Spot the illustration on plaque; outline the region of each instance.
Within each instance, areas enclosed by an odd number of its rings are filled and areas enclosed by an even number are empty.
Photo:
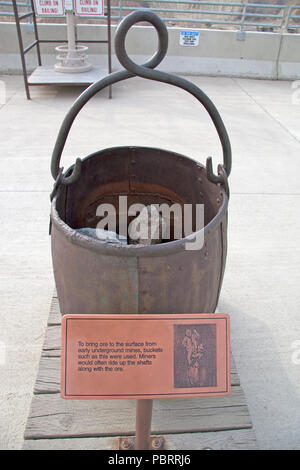
[[[216,324],[198,325],[181,325],[174,325],[174,388],[203,387],[216,387]]]

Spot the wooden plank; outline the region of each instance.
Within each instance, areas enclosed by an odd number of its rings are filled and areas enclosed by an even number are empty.
[[[48,326],[52,326],[61,325],[61,314],[59,306],[58,298],[53,296],[50,308],[50,311],[48,319]]]
[[[256,438],[253,429],[242,429],[238,430],[231,430],[214,432],[200,433],[171,434],[166,436],[166,448],[169,450],[174,450],[178,449],[185,450],[201,450],[207,448],[214,450],[254,450],[258,449]]]
[[[166,449],[171,450],[181,449],[182,450],[200,450],[206,448],[210,448],[214,450],[253,450],[257,449],[256,439],[252,429],[240,429],[238,430],[199,433],[171,434],[165,435],[166,443]],[[24,450],[114,450],[117,437],[106,437],[94,438],[90,438],[54,439],[48,439],[26,440],[23,447]]]
[[[56,325],[52,326],[48,326],[46,331],[44,343],[43,347],[43,351],[52,351],[50,350],[60,351],[60,333],[61,329],[60,325]]]
[[[53,351],[45,351],[46,356],[42,356],[40,360],[39,369],[35,385],[34,392],[35,394],[54,393],[60,393],[60,356],[50,356],[48,353],[50,352],[58,354],[57,350]],[[238,374],[233,366],[231,373],[231,385],[236,386],[240,385]]]
[[[115,440],[112,436],[125,435],[135,435],[135,400],[63,400],[60,396],[60,345],[61,317],[57,298],[55,293],[52,301],[44,344],[30,412],[26,427],[24,448],[29,449],[69,449],[78,448],[113,449]],[[200,449],[207,446],[216,449],[241,449],[256,448],[255,438],[243,391],[241,387],[233,357],[231,356],[232,363],[231,380],[233,388],[230,397],[219,397],[186,399],[154,400],[152,427],[152,433],[167,434],[168,449]]]
[[[39,369],[34,389],[34,394],[53,393],[60,393],[60,357],[50,357],[48,356],[44,357],[42,356],[40,360]]]
[[[91,436],[105,436],[123,434],[134,434],[135,426],[135,400],[63,400],[59,394],[40,394],[33,397],[30,415],[28,419],[25,435],[25,439],[34,438],[45,438]],[[202,399],[197,398],[191,399],[154,400],[152,424],[152,431],[160,433],[175,433],[248,428],[252,426],[242,388],[237,386],[232,389],[231,394],[226,397],[213,397]]]
[[[60,350],[48,350],[44,351],[43,349],[41,356],[42,357],[60,357]]]

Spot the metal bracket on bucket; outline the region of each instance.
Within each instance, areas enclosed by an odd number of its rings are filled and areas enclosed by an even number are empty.
[[[223,164],[218,165],[218,175],[213,172],[212,158],[208,157],[206,163],[207,178],[213,183],[223,185],[228,196],[229,194],[227,179],[231,171],[231,147],[228,135],[226,129],[219,113],[214,104],[202,90],[194,84],[181,77],[160,71],[154,70],[164,58],[166,54],[168,45],[168,34],[166,26],[159,17],[150,11],[140,10],[132,13],[125,17],[118,26],[115,37],[115,50],[120,63],[124,66],[125,70],[113,73],[93,84],[82,93],[74,103],[65,118],[60,129],[55,146],[53,151],[51,165],[51,172],[56,184],[56,191],[58,187],[57,180],[60,172],[62,173],[60,166],[61,156],[71,127],[77,115],[84,105],[97,93],[106,87],[121,81],[137,76],[144,78],[169,84],[185,90],[194,96],[205,108],[209,114],[217,131],[222,146],[223,154]],[[152,58],[143,65],[139,65],[133,62],[128,56],[125,47],[125,40],[128,30],[135,24],[142,21],[146,21],[152,24],[155,28],[158,34],[159,45],[157,51]],[[68,185],[76,181],[80,175],[81,171],[81,159],[77,157],[72,173],[68,176],[61,174],[59,178],[59,184]]]

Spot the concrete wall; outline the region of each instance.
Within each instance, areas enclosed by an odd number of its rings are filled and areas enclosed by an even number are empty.
[[[244,41],[237,40],[237,31],[225,31],[201,29],[199,45],[194,47],[183,46],[179,45],[180,28],[169,28],[169,47],[167,56],[158,68],[163,70],[183,74],[212,75],[276,79],[300,79],[300,34],[283,34],[259,32],[247,32]],[[21,73],[21,65],[15,23],[0,23],[0,73]],[[152,27],[135,26],[128,34],[126,41],[127,50],[133,59],[140,63],[153,54],[157,45],[156,33]],[[78,25],[78,37],[88,39],[106,39],[106,27],[98,25]],[[62,25],[43,24],[39,26],[40,39],[51,39],[66,38],[66,27]],[[107,46],[103,44],[89,46],[89,61],[96,65],[107,66]],[[56,60],[53,44],[41,45],[43,64],[54,64]],[[33,32],[28,32],[26,23],[23,27],[23,35],[25,46],[34,40]],[[36,65],[36,55],[33,50],[27,56],[28,69],[32,70]],[[118,70],[119,66],[117,59],[113,55],[113,68]],[[112,39],[116,28],[112,27]]]

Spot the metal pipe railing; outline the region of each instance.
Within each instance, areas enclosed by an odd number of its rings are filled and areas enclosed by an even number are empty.
[[[197,9],[189,10],[182,9],[160,8],[148,8],[153,12],[172,12],[190,14],[188,13],[197,14],[208,14],[224,16],[228,15],[229,16],[238,16],[261,17],[263,18],[267,16],[263,13],[258,14],[238,12],[231,12],[208,10],[195,10]],[[139,8],[131,7],[122,7],[122,10],[125,11],[139,10]],[[268,14],[267,17],[270,18],[282,18],[284,15]],[[113,7],[113,9],[119,9],[119,7]],[[245,7],[247,6],[245,3]]]
[[[3,1],[1,0],[0,2],[0,6],[11,6],[12,8],[12,2],[10,1],[11,2],[7,1]],[[27,3],[21,2],[17,2],[17,6],[21,6],[26,7],[27,5]]]
[[[282,28],[287,9],[287,5],[263,4],[239,2],[217,2],[213,1],[177,0],[140,0],[139,5],[146,1],[148,10],[160,13],[163,15],[169,13],[177,15],[172,16],[160,17],[164,22],[201,24],[216,25],[222,25],[239,26],[241,32],[248,26],[260,28],[259,27],[278,29]],[[126,0],[119,0],[118,6],[112,6],[112,11],[118,11],[118,15],[112,15],[112,19],[121,20],[129,12],[141,9],[141,7],[125,6]],[[241,11],[210,10],[206,8],[202,9],[201,6],[235,7],[239,7]],[[180,8],[165,8],[165,4],[177,4]],[[195,6],[195,8],[189,8],[185,9],[183,5]],[[208,15],[204,18],[194,17],[197,15]],[[255,8],[257,11],[249,11],[249,8]],[[266,13],[263,9],[268,9],[271,13]],[[266,22],[257,21],[265,18]],[[184,17],[181,15],[189,15],[189,17]],[[218,20],[215,16],[219,16]]]
[[[272,8],[286,8],[286,5],[278,4],[264,4],[240,2],[222,2],[190,0],[139,0],[138,3],[146,2],[147,3],[160,3],[191,4],[200,5],[223,6],[233,6],[242,7],[245,5],[249,6],[247,7]]]
[[[128,13],[143,8],[143,3],[146,4],[144,8],[150,11],[157,12],[163,21],[167,23],[172,23],[182,27],[185,23],[189,27],[205,24],[209,26],[233,26],[244,35],[246,29],[263,29],[267,28],[274,31],[292,30],[296,30],[300,29],[300,15],[297,11],[298,9],[300,13],[300,5],[292,5],[290,6],[279,4],[254,3],[238,2],[191,0],[139,0],[136,6],[129,6],[127,0],[120,0],[115,5],[111,6],[112,14],[111,19],[117,22],[121,21]],[[13,2],[0,0],[0,6],[11,6]],[[0,16],[13,16],[14,12],[0,11]],[[22,1],[16,4],[20,7],[28,7],[28,0],[26,2]],[[179,8],[174,8],[176,4]]]
[[[18,12],[18,16],[20,21],[26,19],[27,17],[26,28],[28,32],[33,32],[33,30],[32,7],[31,0],[26,0],[26,2],[16,2],[16,7]],[[0,0],[0,18],[1,16],[8,17],[14,17],[15,13],[13,9],[13,5],[12,1],[6,1]],[[1,7],[5,7],[8,6],[12,8],[12,11],[1,11]],[[21,13],[18,9],[22,9]]]
[[[292,5],[291,7],[290,5],[289,12],[286,27],[287,30],[292,29],[292,30],[296,30],[300,29],[300,5]],[[293,10],[294,11],[297,10],[299,11],[299,14],[293,14]]]
[[[1,11],[0,9],[0,16],[14,16],[14,11]],[[5,1],[1,0],[0,3],[0,7],[3,6],[9,6],[9,7],[13,8],[13,5],[11,1]],[[21,7],[29,9],[28,7],[28,3],[26,2],[18,2],[16,3],[17,7]]]

